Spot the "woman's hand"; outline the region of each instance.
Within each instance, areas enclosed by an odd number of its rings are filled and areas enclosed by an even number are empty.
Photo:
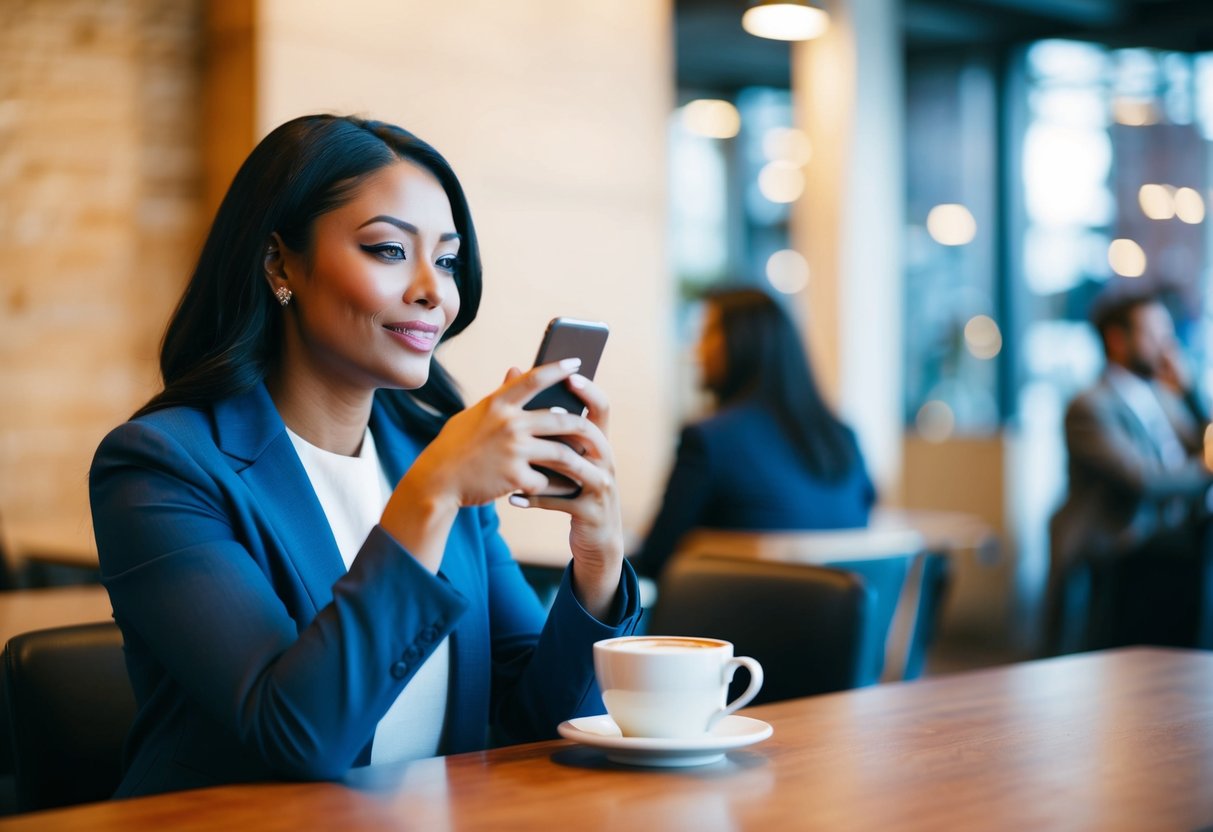
[[[511,493],[538,494],[547,486],[547,477],[530,467],[536,463],[564,472],[585,468],[581,457],[561,443],[542,437],[567,436],[582,445],[590,444],[580,436],[589,429],[599,430],[586,419],[573,414],[523,410],[523,406],[543,389],[566,380],[580,367],[576,358],[532,369],[525,374],[512,369],[501,387],[481,401],[450,418],[438,436],[424,449],[396,487],[380,521],[386,530],[432,571],[437,572],[450,528],[460,507],[484,504]]]
[[[573,374],[566,383],[588,407],[588,415],[572,417],[571,430],[541,434],[561,437],[584,452],[579,453],[562,442],[548,440],[545,455],[532,458],[532,462],[566,475],[582,485],[576,498],[541,497],[542,489],[521,489],[526,494],[511,497],[510,503],[523,507],[534,507],[566,512],[571,518],[569,542],[573,559],[573,589],[584,608],[600,620],[606,620],[618,589],[624,555],[620,503],[612,450],[606,437],[609,420],[609,404],[602,390],[584,377]],[[506,379],[521,377],[515,368]]]

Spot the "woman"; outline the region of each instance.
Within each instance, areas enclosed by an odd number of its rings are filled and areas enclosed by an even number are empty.
[[[662,506],[642,548],[632,560],[640,574],[657,577],[685,533],[697,527],[738,530],[799,530],[865,527],[875,495],[853,433],[830,412],[817,389],[800,337],[788,316],[772,298],[755,288],[714,290],[704,300],[704,324],[697,350],[703,384],[716,401],[716,415],[684,429]]]
[[[618,496],[606,429],[608,404],[601,390],[576,373],[576,360],[508,373],[500,389],[468,409],[431,353],[473,322],[481,296],[481,270],[476,237],[463,191],[451,168],[433,148],[396,126],[350,118],[307,115],[269,133],[243,164],[222,204],[164,341],[161,360],[165,389],[101,443],[89,479],[102,574],[122,633],[138,707],[119,796],[270,778],[334,779],[354,765],[484,748],[493,735],[515,741],[553,736],[560,720],[602,710],[592,673],[592,642],[633,631],[638,613],[635,576],[623,562]],[[499,535],[492,500],[509,494],[514,504],[569,513],[572,561],[547,619]],[[588,417],[521,409],[536,392],[565,383],[588,405]],[[548,481],[531,466],[543,465],[583,483],[577,499],[538,498]],[[550,438],[558,435],[586,449],[583,457]]]

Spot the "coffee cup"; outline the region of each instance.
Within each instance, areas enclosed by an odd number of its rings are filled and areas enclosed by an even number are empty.
[[[719,720],[749,703],[760,690],[763,680],[762,667],[751,657],[733,657],[733,644],[723,640],[695,637],[646,635],[614,638],[596,642],[593,647],[595,671],[607,711],[625,737],[664,738],[693,738],[706,735]],[[737,667],[746,667],[750,674],[750,684],[734,702],[725,703],[729,686]]]

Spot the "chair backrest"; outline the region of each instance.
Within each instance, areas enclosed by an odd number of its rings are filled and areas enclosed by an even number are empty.
[[[655,634],[715,637],[733,642],[737,654],[752,656],[763,665],[765,680],[755,704],[852,688],[862,681],[874,597],[859,576],[837,569],[705,556],[673,562],[663,573],[649,631]],[[740,690],[731,690],[730,699]]]
[[[5,681],[13,745],[16,801],[18,811],[30,811],[106,799],[112,795],[121,777],[123,744],[135,714],[135,702],[124,662],[120,629],[113,622],[107,622],[39,630],[12,637],[4,651]]]
[[[707,556],[807,566],[824,566],[850,571],[862,577],[874,596],[870,611],[875,623],[869,627],[861,685],[873,684],[881,680],[884,673],[886,652],[890,651],[892,629],[914,560],[926,546],[922,533],[907,527],[885,526],[877,528],[819,531],[777,532],[754,532],[699,529],[687,535],[671,563]],[[903,661],[925,653],[925,645],[917,643],[918,636],[928,632],[917,627],[917,615],[910,615]],[[907,666],[894,666],[891,676],[904,677]],[[659,593],[657,608],[662,603]]]

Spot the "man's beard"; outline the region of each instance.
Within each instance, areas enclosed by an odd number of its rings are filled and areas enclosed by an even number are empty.
[[[1139,356],[1132,356],[1125,366],[1129,371],[1145,380],[1150,381],[1154,379],[1157,373],[1157,368],[1149,363]]]

